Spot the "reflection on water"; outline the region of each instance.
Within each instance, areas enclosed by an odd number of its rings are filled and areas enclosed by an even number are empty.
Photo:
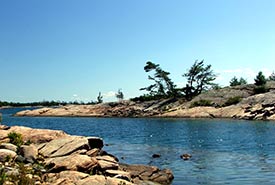
[[[0,110],[3,114],[3,123],[9,125],[21,125],[38,128],[60,129],[74,135],[97,136],[104,138],[105,143],[110,144],[104,149],[119,157],[121,162],[132,163],[140,163],[154,165],[163,168],[169,168],[173,170],[175,177],[173,184],[257,184],[275,184],[275,126],[274,122],[262,122],[219,120],[212,120],[164,119],[97,118],[29,118],[25,117],[19,118],[10,116],[17,110],[11,109]],[[183,161],[179,156],[184,153],[188,153],[192,154],[191,160]],[[161,154],[161,157],[156,159],[151,157],[154,153]]]

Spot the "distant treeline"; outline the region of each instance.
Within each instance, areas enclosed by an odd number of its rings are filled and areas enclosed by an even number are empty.
[[[91,102],[85,103],[81,101],[80,102],[78,101],[72,101],[68,102],[62,101],[44,101],[36,102],[24,103],[14,102],[0,101],[0,107],[7,106],[17,107],[34,106],[48,106],[46,107],[53,106],[57,106],[72,105],[70,104],[77,105],[81,105],[79,104],[83,105],[83,104],[87,105],[92,104],[96,104],[96,102]]]

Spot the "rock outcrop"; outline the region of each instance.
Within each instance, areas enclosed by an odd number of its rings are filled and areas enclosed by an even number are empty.
[[[116,157],[102,150],[103,142],[102,138],[92,137],[72,136],[60,131],[28,128],[15,126],[16,127],[0,127],[5,129],[3,133],[7,134],[11,132],[19,131],[22,135],[24,145],[18,146],[8,143],[2,143],[0,146],[0,168],[6,176],[6,184],[18,184],[19,181],[28,184],[39,184],[50,185],[73,184],[77,185],[94,184],[111,184],[109,185],[125,184],[129,185],[136,184],[171,184],[173,179],[173,175],[171,171],[167,169],[162,170],[156,167],[141,165],[134,165],[120,164]],[[30,134],[33,132],[41,133],[32,140],[33,137],[25,134]],[[53,137],[45,136],[42,133],[47,134],[52,133]],[[26,145],[30,143],[31,138],[31,145]]]
[[[53,108],[43,108],[31,111],[29,110],[18,112],[15,116],[69,116],[114,117],[174,117],[197,118],[229,118],[255,120],[275,120],[275,113],[273,109],[275,106],[275,82],[268,82],[266,86],[268,93],[258,94],[254,94],[255,85],[251,84],[232,87],[227,87],[216,90],[211,90],[201,94],[190,101],[174,98],[142,102],[125,101],[119,102],[115,102],[93,105],[72,105]],[[208,102],[209,106],[198,106],[194,107],[194,105],[202,100]]]

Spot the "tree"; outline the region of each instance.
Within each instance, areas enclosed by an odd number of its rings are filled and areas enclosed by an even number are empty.
[[[116,95],[116,97],[118,100],[119,101],[123,100],[124,99],[124,95],[121,89],[119,89]]]
[[[97,98],[97,103],[102,103],[103,101],[103,95],[102,97],[101,92],[99,92],[99,94]]]
[[[159,67],[159,64],[155,64],[150,61],[148,61],[145,66],[144,69],[146,73],[154,71],[154,76],[148,75],[148,79],[154,82],[154,84],[150,85],[150,86],[139,89],[148,91],[150,95],[155,96],[160,96],[167,97],[174,96],[176,93],[175,85],[169,77],[169,75],[170,73],[163,70]]]
[[[274,70],[270,76],[269,76],[268,80],[273,81],[275,81],[275,75]]]
[[[235,75],[230,81],[229,84],[230,82],[230,86],[234,86],[247,84],[247,81],[243,78],[242,77],[238,80]]]
[[[267,80],[266,79],[262,72],[263,71],[260,71],[254,80],[256,82],[254,84],[257,86],[264,86],[265,85]]]
[[[216,76],[211,68],[211,65],[204,66],[204,61],[203,59],[200,63],[196,60],[195,62],[188,71],[187,73],[183,74],[183,77],[186,77],[188,81],[185,88],[183,88],[183,92],[184,92],[187,99],[192,99],[192,97],[193,97],[200,94],[202,91],[208,89],[208,87],[214,85],[213,81],[216,79]]]

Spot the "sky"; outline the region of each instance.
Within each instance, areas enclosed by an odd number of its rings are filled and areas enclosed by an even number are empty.
[[[259,71],[263,71],[266,76],[270,75],[275,69],[275,0],[269,0],[137,0],[25,0],[1,0],[0,6],[0,101],[29,102],[47,100],[74,101],[95,101],[100,91],[103,95],[103,101],[113,101],[115,92],[121,89],[127,99],[144,94],[139,89],[150,84],[146,74],[143,69],[147,61],[151,61],[160,65],[162,69],[170,72],[172,80],[181,88],[187,81],[182,76],[196,60],[204,60],[204,64],[211,64],[214,71],[218,76],[215,82],[226,87],[233,76],[245,78],[251,84]]]

